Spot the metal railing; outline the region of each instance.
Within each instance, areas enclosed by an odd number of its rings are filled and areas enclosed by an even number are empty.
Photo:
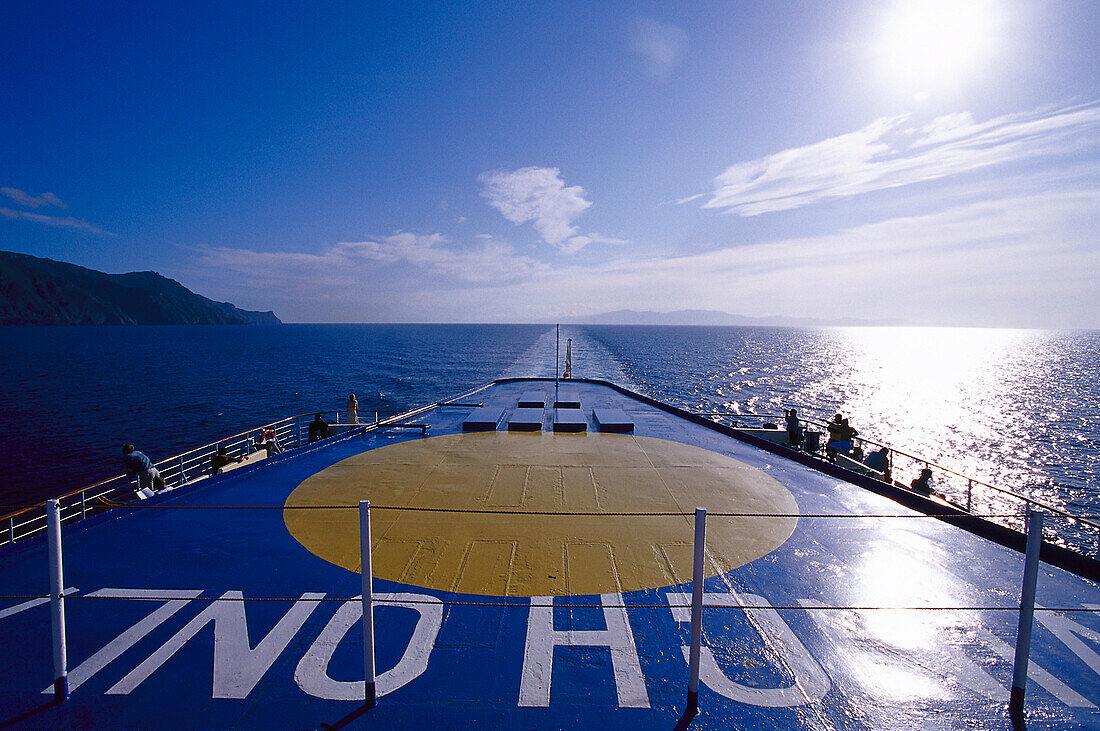
[[[324,410],[295,415],[234,434],[154,463],[157,470],[165,481],[165,489],[174,489],[212,476],[210,459],[224,445],[229,456],[247,456],[255,450],[263,431],[270,429],[275,432],[277,443],[282,451],[288,451],[308,444],[308,425],[319,412],[323,418],[332,417],[331,425],[348,426],[347,410]],[[117,475],[57,497],[61,523],[66,524],[137,501],[139,484],[136,475]],[[47,528],[46,500],[0,517],[0,547],[20,541],[45,532]],[[490,383],[461,392],[441,401],[407,411],[375,410],[360,412],[356,425],[370,431],[394,425],[438,407],[451,405],[486,389]],[[373,421],[368,420],[368,414],[373,414]]]
[[[284,451],[299,447],[308,442],[308,424],[318,411],[289,417],[240,432],[154,463],[155,467],[165,482],[166,490],[184,486],[212,475],[211,459],[223,446],[230,457],[244,457],[256,451],[260,433],[266,430],[274,431],[277,445]],[[67,524],[137,499],[138,481],[137,475],[116,475],[58,497],[61,522]],[[0,546],[21,541],[45,531],[47,522],[44,502],[0,517]],[[341,412],[321,411],[322,417],[330,417]],[[363,423],[373,428],[378,422],[377,415],[373,424]]]
[[[909,484],[892,478],[898,475],[917,475],[924,467],[935,471],[935,489],[949,502],[969,512],[980,511],[997,514],[996,521],[1019,530],[1025,530],[1028,511],[1041,510],[1049,515],[1043,529],[1046,540],[1091,557],[1100,557],[1100,524],[1094,516],[1075,515],[1044,500],[1034,498],[958,471],[927,458],[866,437],[855,436],[852,446],[859,446],[864,453],[868,452],[867,446],[889,450],[891,484],[910,490]],[[759,428],[766,424],[773,424],[785,431],[784,415],[751,413],[707,412],[693,412],[697,415],[725,422],[733,428]],[[827,433],[827,422],[800,416],[800,425]],[[826,459],[826,440],[822,439],[814,456]]]

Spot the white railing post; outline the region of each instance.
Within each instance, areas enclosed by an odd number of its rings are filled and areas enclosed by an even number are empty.
[[[706,510],[702,507],[697,507],[695,511],[694,549],[689,662],[688,706],[684,716],[695,716],[698,712],[699,671],[701,647],[701,629],[703,594],[703,580]]]
[[[1033,512],[1029,510],[1027,521],[1027,539],[1016,648],[1015,652],[1013,682],[1010,694],[1009,712],[1014,728],[1024,728],[1023,706],[1029,659],[1039,560],[1042,538],[1043,514],[1038,512]]]
[[[59,702],[68,698],[67,668],[65,626],[63,567],[60,512],[57,499],[47,501],[48,555],[50,567],[50,596],[54,670],[54,693],[55,701]]]
[[[364,651],[365,689],[365,707],[370,708],[374,706],[376,701],[375,682],[375,656],[373,612],[371,548],[370,517],[370,502],[366,500],[359,502],[360,537],[362,585],[362,612]]]

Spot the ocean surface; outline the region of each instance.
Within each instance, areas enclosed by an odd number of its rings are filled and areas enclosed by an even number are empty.
[[[574,376],[609,380],[680,407],[755,423],[752,413],[779,417],[785,407],[821,421],[842,412],[862,435],[964,474],[1080,514],[1100,513],[1100,332],[973,329],[560,326],[560,366],[570,342]],[[194,327],[0,328],[0,503],[12,505],[44,499],[120,473],[120,444],[132,442],[156,460],[287,415],[342,408],[349,393],[357,394],[361,412],[402,410],[446,398],[499,377],[554,375],[555,328],[547,325],[284,325]],[[975,511],[1011,509],[990,490],[974,493]],[[937,486],[960,501],[965,499],[966,481],[937,473]],[[898,457],[895,475],[907,482],[922,465]]]

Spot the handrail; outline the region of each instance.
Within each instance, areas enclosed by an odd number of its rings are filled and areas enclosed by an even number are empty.
[[[318,412],[313,411],[286,417],[270,423],[221,438],[213,442],[197,447],[191,448],[178,454],[153,463],[154,467],[175,462],[191,454],[220,445],[224,442],[243,437],[254,432],[272,428],[281,423],[304,418],[318,413],[325,414],[343,413],[343,410],[326,410]],[[126,473],[121,473],[60,495],[55,498],[60,501],[67,499],[116,481],[129,478],[134,475]],[[0,520],[8,520],[22,513],[45,506],[44,500],[11,513],[0,516]]]
[[[1040,508],[1053,514],[1100,531],[1100,524],[1082,516],[1078,516],[1041,500],[1026,496],[1007,488],[1001,487],[944,466],[930,459],[901,450],[887,444],[863,436],[859,436],[855,439],[862,443],[888,449],[892,454],[901,456],[929,467],[933,467],[941,472],[967,481],[970,489],[975,485],[981,486],[1027,504]],[[784,416],[746,412],[733,413],[729,412],[690,412],[696,415],[710,417],[722,417],[735,422],[740,418],[774,419],[782,420]],[[799,416],[800,421],[826,430],[829,423],[811,417]]]
[[[897,454],[923,464],[927,467],[934,467],[944,473],[966,480],[970,483],[982,486],[1063,517],[1083,524],[1100,531],[1100,524],[1083,517],[1075,515],[1043,501],[1020,494],[1009,489],[997,486],[941,465],[929,459],[900,450],[886,444],[859,435],[857,439],[861,442],[888,449],[893,454]],[[800,417],[804,422],[827,429],[828,423],[811,418]]]
[[[204,461],[219,445],[228,444],[232,449],[246,444],[245,438],[258,431],[272,429],[276,432],[290,430],[291,449],[302,444],[301,430],[304,420],[318,413],[328,415],[346,413],[343,409],[305,412],[247,429],[155,462],[154,466],[166,477],[177,477],[176,487],[187,484],[187,470]],[[119,474],[57,496],[63,512],[71,511],[62,522],[84,519],[89,513],[102,512],[104,506],[93,503],[117,491],[132,492],[135,475]],[[29,514],[45,507],[45,500],[0,516],[0,545],[17,542],[17,531],[42,521],[41,526],[23,532],[18,539],[24,539],[45,530],[44,516]],[[376,421],[357,424],[365,430],[372,431],[419,415],[444,404],[471,396],[489,387],[492,382],[466,390],[444,400],[406,411],[375,410]],[[18,516],[26,516],[26,520],[16,523]],[[379,418],[383,414],[393,414],[385,418]],[[72,500],[79,497],[79,502]]]

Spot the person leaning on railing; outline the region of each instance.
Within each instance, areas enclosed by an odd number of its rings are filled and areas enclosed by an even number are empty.
[[[150,459],[140,451],[136,451],[133,444],[124,444],[123,449],[123,462],[126,468],[127,476],[138,476],[138,490],[149,489],[161,490],[165,488],[165,483],[164,479],[153,465]]]

